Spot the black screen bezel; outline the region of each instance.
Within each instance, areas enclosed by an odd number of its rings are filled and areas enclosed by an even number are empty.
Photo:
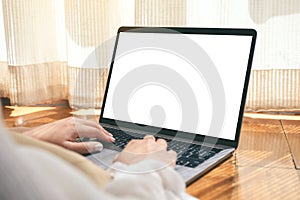
[[[101,124],[108,124],[114,126],[121,126],[127,128],[131,128],[133,123],[123,121],[106,118],[103,118],[103,115],[108,91],[115,57],[119,39],[119,35],[121,32],[160,33],[171,33],[163,30],[169,30],[180,33],[187,34],[199,34],[222,35],[237,35],[252,36],[251,44],[245,77],[244,85],[241,103],[239,113],[236,129],[235,140],[221,139],[220,137],[216,142],[216,139],[218,138],[198,134],[194,137],[194,141],[200,142],[207,141],[215,141],[217,145],[223,145],[232,147],[237,148],[240,136],[244,110],[249,82],[251,70],[252,63],[254,54],[255,45],[257,34],[256,30],[252,29],[226,28],[196,28],[174,27],[119,27],[114,47],[114,49],[107,80],[102,106],[102,111],[100,115],[99,122]],[[150,133],[153,132],[172,137],[179,131],[162,128],[164,129],[151,126],[147,126],[142,124],[136,124],[135,128],[139,126],[141,131],[145,131]],[[192,133],[184,132],[180,131],[182,137],[187,138],[192,138],[188,135],[194,134],[196,133]]]

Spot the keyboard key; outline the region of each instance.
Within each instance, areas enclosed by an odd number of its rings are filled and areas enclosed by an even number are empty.
[[[204,160],[192,160],[186,165],[184,166],[194,168],[196,167],[204,162]]]

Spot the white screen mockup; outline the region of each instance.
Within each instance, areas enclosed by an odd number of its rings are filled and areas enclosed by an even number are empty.
[[[220,138],[234,140],[235,136],[244,85],[252,38],[252,36],[238,35],[187,34],[183,35],[196,43],[204,50],[213,62],[222,82],[225,95],[225,115],[223,125],[221,131],[217,133],[209,133],[209,129],[214,116],[219,114],[217,110],[213,111],[212,99],[209,88],[201,73],[188,61],[181,56],[171,51],[173,49],[167,50],[156,48],[140,48],[125,53],[119,53],[118,48],[125,44],[124,40],[140,38],[147,40],[167,33],[150,33],[120,32],[119,39],[105,104],[103,112],[103,118],[106,118],[141,124],[182,131],[203,135],[207,135]],[[169,70],[173,70],[183,78],[193,91],[195,99],[198,105],[198,123],[196,130],[191,130],[187,126],[183,130],[181,126],[182,116],[182,111],[186,105],[181,105],[181,99],[165,83],[147,82],[128,89],[132,91],[129,99],[119,99],[115,102],[125,102],[127,106],[128,118],[122,116],[118,116],[114,113],[112,101],[118,82],[140,66],[157,65],[166,67]],[[151,118],[151,109],[156,106],[160,106],[164,110],[165,120],[163,124],[156,124]],[[149,74],[140,74],[142,79],[149,80]],[[179,42],[175,40],[174,34],[168,34],[170,38],[174,37],[174,43]],[[168,79],[168,75],[164,78]]]

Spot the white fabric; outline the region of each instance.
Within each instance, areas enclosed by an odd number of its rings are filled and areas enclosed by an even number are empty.
[[[2,12],[3,14],[2,1],[0,1],[0,47],[1,45],[0,52],[0,62],[7,62],[7,55],[6,48],[5,33],[4,26],[1,25],[4,24],[3,16]]]
[[[0,148],[0,186],[0,199],[4,200],[17,199],[31,200],[36,199],[73,199],[71,200],[91,199],[181,199],[186,195],[184,182],[174,170],[170,168],[166,168],[156,172],[140,175],[136,175],[120,172],[116,172],[114,180],[103,190],[98,188],[82,173],[62,160],[46,152],[34,148],[19,146],[14,143],[9,136],[6,130],[0,124],[0,139],[1,143]],[[127,171],[136,171],[141,169],[157,167],[160,163],[156,161],[147,160],[134,165],[128,166],[117,162],[114,166]]]
[[[125,195],[128,199],[132,199],[133,196],[137,199],[175,199],[180,199],[185,187],[184,183],[179,176],[175,171],[168,168],[163,169],[156,172],[148,173],[144,172],[153,169],[157,169],[163,164],[156,161],[151,160],[147,160],[142,163],[137,164],[129,167],[127,165],[120,163],[115,163],[112,167],[119,170],[124,172],[116,173],[114,177],[114,181],[109,184],[106,190],[119,196]],[[124,187],[124,183],[130,183],[130,188],[135,188],[135,190],[130,190],[126,187]],[[134,175],[128,173],[137,173],[140,172],[142,173]],[[150,188],[144,187],[146,185],[152,186]],[[149,184],[150,181],[153,184]],[[117,191],[116,188],[120,188]]]
[[[8,64],[11,66],[20,66],[50,62],[62,61],[66,61],[67,57],[66,50],[64,11],[64,1],[58,0],[50,0],[42,1],[38,0],[24,1],[17,1],[14,0],[10,1],[2,1],[3,5],[3,11],[7,52],[8,60]]]

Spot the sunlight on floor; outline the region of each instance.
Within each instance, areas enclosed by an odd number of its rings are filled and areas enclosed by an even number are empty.
[[[246,112],[245,114],[244,112],[244,117],[247,117],[257,119],[268,119],[285,120],[300,120],[300,115],[293,115],[277,114],[268,114],[258,113],[254,113]]]
[[[5,108],[12,109],[13,109],[13,110],[10,115],[10,117],[16,117],[24,115],[31,114],[37,112],[49,110],[52,110],[56,108],[57,107],[29,107],[23,106],[25,107],[17,106],[5,106]]]

